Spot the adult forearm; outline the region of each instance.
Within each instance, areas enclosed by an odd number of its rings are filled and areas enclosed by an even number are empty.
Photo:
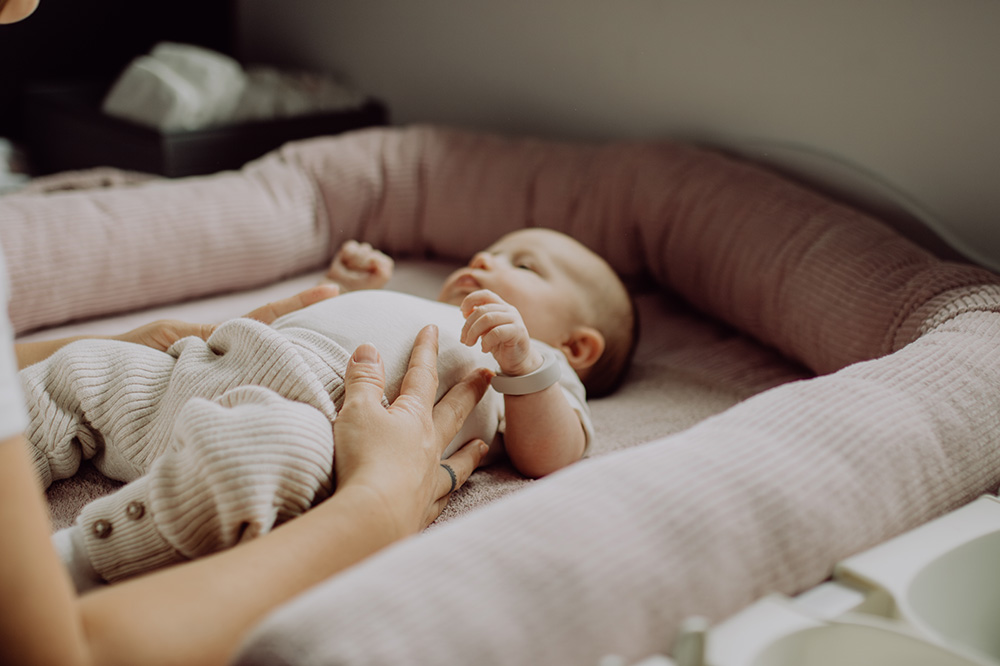
[[[75,336],[63,338],[15,344],[15,348],[19,369],[23,369],[47,358],[64,346],[78,340],[94,336]]]
[[[97,664],[225,664],[247,630],[277,605],[400,538],[395,526],[379,501],[361,488],[344,487],[323,504],[266,535],[222,553],[112,586],[79,599],[85,629]]]
[[[90,663],[73,590],[67,574],[53,549],[48,528],[49,520],[42,493],[36,482],[23,436],[0,442],[0,524],[5,529],[0,544],[0,663],[27,666],[57,664],[68,666]]]
[[[111,336],[78,336],[25,343],[17,343],[15,347],[19,365],[21,369],[45,359],[66,345],[77,340],[91,338],[105,338],[140,344],[163,351],[167,349],[175,342],[183,337],[192,336],[208,339],[216,327],[216,325],[195,323],[172,319],[161,319],[120,334]],[[247,318],[254,319],[266,324],[271,324],[279,317],[307,306],[337,295],[338,291],[335,285],[318,285],[288,297],[268,303],[246,314]]]
[[[383,499],[366,489],[347,485],[313,510],[255,540],[215,555],[120,583],[76,599],[51,545],[43,500],[25,456],[23,438],[0,444],[0,461],[4,472],[0,516],[10,538],[4,540],[0,562],[0,598],[10,603],[0,619],[0,659],[1,663],[80,665],[225,664],[247,630],[273,608],[329,576],[353,564],[402,537]]]

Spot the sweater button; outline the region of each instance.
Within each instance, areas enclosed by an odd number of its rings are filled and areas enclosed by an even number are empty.
[[[109,521],[102,519],[95,521],[92,527],[95,536],[100,539],[104,539],[109,537],[113,530],[113,526]]]
[[[133,501],[128,504],[126,508],[126,515],[133,520],[139,520],[144,516],[145,510],[144,504],[138,501]]]

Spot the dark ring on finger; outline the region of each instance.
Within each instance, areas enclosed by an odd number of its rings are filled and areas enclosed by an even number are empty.
[[[453,493],[457,486],[457,477],[453,469],[447,464],[441,463],[441,467],[445,469],[448,473],[450,477],[451,482],[451,486],[447,494]]]

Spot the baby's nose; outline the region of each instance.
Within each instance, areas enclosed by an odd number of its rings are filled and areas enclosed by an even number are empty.
[[[487,270],[492,267],[494,258],[490,253],[483,251],[475,254],[469,263],[469,267]]]

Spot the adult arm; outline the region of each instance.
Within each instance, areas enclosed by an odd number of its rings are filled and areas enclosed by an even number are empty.
[[[64,346],[78,340],[99,338],[120,340],[140,344],[164,351],[176,341],[185,337],[194,336],[206,339],[216,330],[217,324],[197,324],[174,319],[165,319],[152,322],[122,334],[110,336],[73,336],[55,339],[16,344],[15,348],[19,368],[23,368],[43,360]],[[243,315],[269,325],[281,316],[326,299],[338,295],[339,291],[336,284],[324,284],[315,286],[289,297],[269,303]]]
[[[335,426],[337,492],[314,509],[259,538],[229,550],[75,598],[52,549],[47,531],[44,501],[32,478],[22,437],[4,443],[0,449],[0,517],[6,536],[0,543],[0,646],[2,663],[35,664],[224,664],[247,630],[280,603],[384,547],[418,531],[441,512],[451,486],[450,476],[440,466],[440,455],[487,388],[488,375],[477,371],[455,386],[435,406],[437,331],[425,328],[417,338],[399,397],[387,411],[380,403],[384,390],[384,369],[373,347],[365,344],[356,351],[346,373],[346,400]],[[484,455],[486,444],[474,441],[448,459],[460,483],[465,481]]]

